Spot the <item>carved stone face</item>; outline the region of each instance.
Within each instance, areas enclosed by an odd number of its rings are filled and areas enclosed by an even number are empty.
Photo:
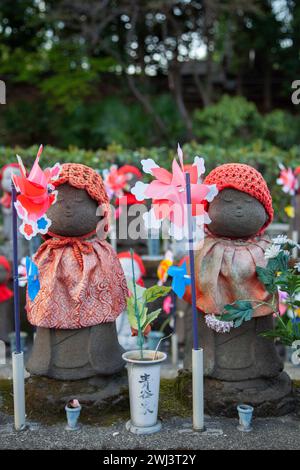
[[[102,217],[96,215],[98,205],[96,201],[92,199],[84,189],[78,189],[73,187],[66,183],[58,187],[58,193],[57,202],[48,209],[47,216],[53,221],[49,231],[61,236],[74,237],[83,236],[95,230],[98,223]]]
[[[209,206],[208,214],[212,221],[208,227],[211,232],[218,236],[237,238],[247,238],[256,235],[264,225],[268,217],[264,207],[259,201],[246,193],[230,188],[226,188],[219,193]]]

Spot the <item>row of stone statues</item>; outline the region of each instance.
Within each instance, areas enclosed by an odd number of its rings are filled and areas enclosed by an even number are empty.
[[[82,164],[64,164],[59,178],[55,183],[58,193],[57,202],[49,209],[48,214],[52,221],[51,228],[33,259],[39,268],[41,289],[33,302],[28,297],[26,307],[28,320],[37,330],[32,352],[26,367],[32,375],[43,375],[64,380],[76,380],[97,375],[111,375],[123,369],[122,350],[118,342],[115,323],[117,318],[126,308],[127,285],[118,257],[106,239],[109,213],[108,197],[101,177],[92,169]],[[204,183],[217,185],[219,194],[209,206],[208,212],[212,222],[208,227],[203,246],[196,251],[196,269],[197,303],[200,320],[200,342],[205,352],[205,374],[211,381],[211,392],[216,395],[223,393],[229,398],[243,390],[252,390],[263,399],[271,401],[273,393],[279,401],[290,393],[291,385],[288,378],[282,371],[282,364],[278,357],[273,343],[258,336],[260,332],[269,328],[272,323],[271,311],[264,305],[257,309],[253,319],[238,328],[226,333],[219,333],[209,328],[204,320],[206,314],[220,315],[225,304],[247,298],[265,301],[269,295],[257,278],[256,266],[265,266],[264,251],[269,242],[264,236],[264,231],[273,219],[272,198],[262,175],[251,166],[239,164],[227,164],[216,168],[207,177]],[[2,186],[5,193],[1,203],[4,213],[10,216],[8,172],[17,171],[16,167],[10,166],[2,174]],[[191,338],[187,334],[185,365],[190,368]],[[7,217],[4,224],[4,236],[11,234]],[[0,284],[8,273],[0,267]],[[191,314],[186,316],[189,333],[191,330]],[[192,298],[187,290],[185,298],[189,304]]]

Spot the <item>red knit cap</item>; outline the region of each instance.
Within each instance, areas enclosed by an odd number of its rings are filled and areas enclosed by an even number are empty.
[[[58,180],[54,182],[54,186],[57,187],[63,184],[67,183],[72,186],[79,189],[84,189],[89,195],[93,200],[97,201],[99,206],[103,204],[105,205],[108,213],[109,206],[109,202],[107,194],[101,176],[94,170],[86,165],[74,163],[67,163],[62,165],[62,167],[59,178]]]
[[[246,193],[258,200],[264,207],[269,217],[265,224],[260,231],[261,234],[273,220],[274,213],[272,205],[272,197],[263,176],[254,168],[248,165],[244,164],[229,163],[217,167],[208,174],[203,183],[209,185],[216,184],[219,192],[226,188],[232,188]]]

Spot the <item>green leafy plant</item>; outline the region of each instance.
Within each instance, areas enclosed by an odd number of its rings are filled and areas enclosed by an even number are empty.
[[[273,339],[278,339],[285,345],[292,346],[295,341],[300,340],[300,317],[298,320],[298,313],[300,309],[300,263],[296,263],[294,267],[289,267],[289,262],[292,255],[292,251],[296,244],[285,236],[280,236],[272,240],[273,244],[266,250],[265,255],[268,259],[267,267],[256,267],[258,277],[267,290],[271,295],[270,301],[266,302],[248,299],[235,301],[233,304],[224,305],[224,314],[219,318],[223,321],[233,322],[233,326],[237,328],[245,321],[251,320],[256,309],[263,305],[268,306],[276,317],[275,329],[264,332],[260,336]],[[285,315],[281,315],[279,311],[279,302],[284,300],[286,311]]]
[[[170,293],[171,287],[161,286],[155,285],[149,288],[142,287],[136,284],[135,279],[133,257],[133,252],[131,249],[133,280],[127,280],[128,287],[130,294],[127,298],[127,310],[128,318],[131,328],[137,331],[138,337],[138,344],[142,360],[143,358],[144,334],[148,326],[158,317],[161,312],[161,308],[158,309],[150,313],[147,305],[164,296]]]

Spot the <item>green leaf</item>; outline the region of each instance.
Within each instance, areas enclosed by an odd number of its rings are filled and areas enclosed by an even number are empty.
[[[289,270],[288,269],[288,265],[289,255],[288,255],[282,251],[274,258],[268,260],[267,269],[276,273]]]
[[[153,312],[147,315],[146,323],[143,326],[143,330],[157,318],[161,312],[161,307]]]
[[[136,291],[137,299],[142,299],[146,290],[147,289],[143,287],[137,284],[136,283],[134,288],[134,284],[132,280],[128,278],[126,278],[128,288],[130,292],[134,295],[135,290]]]
[[[126,301],[127,303],[127,310],[128,320],[131,327],[135,329],[138,329],[138,325],[136,316],[135,311],[134,297],[127,297]]]
[[[126,302],[127,300],[127,313],[129,322],[131,327],[138,330],[138,320],[136,315],[140,316],[139,317],[141,327],[146,322],[148,309],[145,307],[144,302],[142,302],[138,300],[136,304],[137,309],[137,313],[135,310],[135,305],[134,296],[130,297],[127,297]]]
[[[152,302],[163,296],[167,295],[171,290],[171,287],[155,285],[145,290],[143,295],[146,303]]]
[[[245,321],[250,321],[253,315],[253,309],[252,305],[249,301],[245,301],[239,300],[233,304],[229,304],[224,306],[224,311],[230,312],[221,316],[221,321],[233,321],[235,328],[239,327]]]
[[[269,293],[273,294],[277,291],[277,287],[281,282],[285,282],[285,278],[287,274],[289,257],[285,252],[280,252],[277,257],[269,260],[266,268],[261,267],[257,266],[256,270],[259,280],[264,284],[266,288]],[[283,273],[281,274],[278,277],[278,273]]]
[[[272,271],[270,269],[264,268],[257,266],[256,269],[257,274],[259,279],[265,286],[268,292],[272,294],[276,292],[277,288],[277,285],[275,284],[276,274]]]

